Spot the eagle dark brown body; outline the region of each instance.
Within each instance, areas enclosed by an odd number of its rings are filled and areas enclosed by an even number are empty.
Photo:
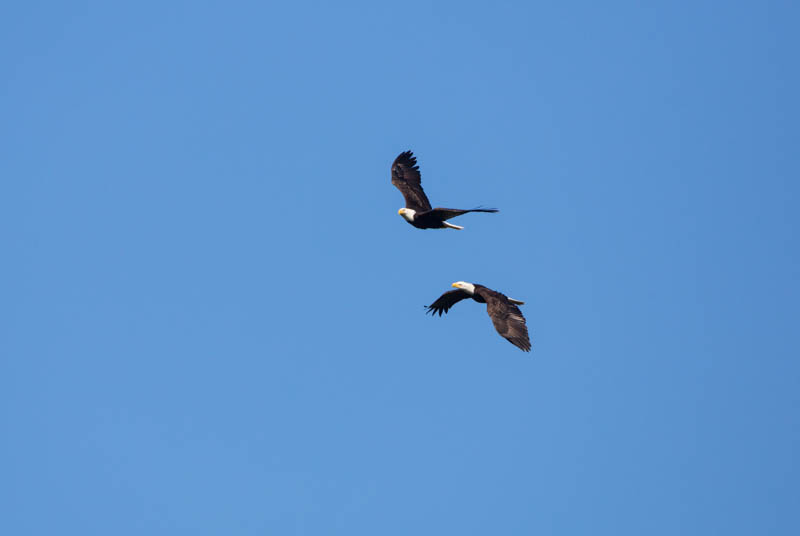
[[[432,208],[430,203],[421,185],[421,175],[415,157],[411,151],[407,151],[400,154],[394,161],[391,171],[391,183],[400,190],[404,197],[407,206],[397,212],[409,223],[418,229],[441,229],[445,228],[462,229],[464,228],[448,223],[447,220],[470,212],[496,213],[498,209],[486,209],[482,208],[466,209]]]
[[[525,319],[517,305],[523,305],[524,302],[509,298],[503,294],[481,285],[459,281],[451,285],[459,289],[446,292],[433,303],[427,307],[429,313],[441,315],[448,312],[451,307],[460,301],[469,298],[479,303],[486,303],[487,311],[497,332],[514,345],[526,352],[530,351],[531,345]]]

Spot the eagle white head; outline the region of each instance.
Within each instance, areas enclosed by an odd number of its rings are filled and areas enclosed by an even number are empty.
[[[416,214],[416,211],[412,209],[406,208],[403,208],[399,209],[398,214],[402,216],[406,221],[410,222],[414,221],[414,218]]]
[[[462,281],[458,281],[451,284],[453,285],[450,286],[461,289],[465,291],[470,295],[474,295],[475,291],[475,286],[471,283]]]

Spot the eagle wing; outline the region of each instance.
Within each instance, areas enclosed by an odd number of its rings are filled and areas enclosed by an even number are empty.
[[[447,313],[452,306],[462,300],[470,297],[470,294],[460,289],[459,289],[446,292],[442,295],[432,304],[427,307],[428,311],[425,313],[439,314],[440,317],[443,313]]]
[[[514,345],[526,352],[530,351],[531,347],[525,318],[519,308],[515,305],[509,302],[506,296],[496,292],[481,294],[487,304],[487,312],[490,317],[497,332]]]
[[[407,151],[400,154],[393,163],[391,170],[391,181],[394,186],[399,189],[405,200],[406,208],[412,209],[418,212],[425,212],[431,210],[431,206],[429,201],[421,186],[421,176],[415,157],[411,151]]]

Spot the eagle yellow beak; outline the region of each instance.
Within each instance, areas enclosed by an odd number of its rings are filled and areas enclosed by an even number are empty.
[[[402,209],[402,208],[398,210],[398,215],[401,215],[405,209]]]
[[[456,288],[460,288],[459,287],[457,283],[452,283],[451,286]]]

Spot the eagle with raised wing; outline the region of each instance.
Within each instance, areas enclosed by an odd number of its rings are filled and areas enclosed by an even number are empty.
[[[447,220],[466,213],[473,212],[496,213],[498,209],[488,209],[482,208],[468,209],[432,208],[430,203],[421,185],[421,176],[416,158],[411,151],[405,151],[398,156],[392,164],[391,173],[391,183],[400,190],[405,200],[405,208],[399,209],[398,214],[404,218],[409,224],[421,229],[437,229],[448,228],[460,230],[464,227],[451,224]]]

